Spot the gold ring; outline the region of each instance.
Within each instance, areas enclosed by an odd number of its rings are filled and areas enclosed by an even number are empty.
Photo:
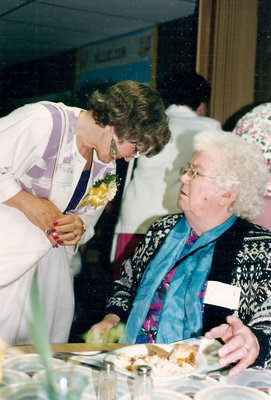
[[[47,229],[43,232],[48,236],[52,234],[50,233],[52,233],[50,228]]]
[[[75,239],[77,235],[75,232],[73,232],[74,238]]]
[[[244,344],[243,346],[249,353],[249,349],[248,345]]]

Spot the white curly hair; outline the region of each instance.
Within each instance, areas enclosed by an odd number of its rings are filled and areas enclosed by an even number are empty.
[[[194,139],[194,147],[195,151],[203,151],[209,153],[213,151],[218,151],[221,155],[220,164],[215,173],[215,181],[218,188],[222,188],[231,193],[235,194],[236,198],[231,207],[231,212],[234,214],[250,221],[257,219],[261,214],[263,210],[263,201],[265,189],[269,174],[265,159],[258,145],[254,143],[249,143],[244,140],[232,132],[218,131],[204,131],[197,134]]]

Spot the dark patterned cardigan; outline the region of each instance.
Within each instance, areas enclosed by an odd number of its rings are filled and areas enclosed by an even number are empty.
[[[221,307],[205,304],[203,318],[203,333],[214,327],[225,322],[225,317],[230,314],[236,315],[252,330],[259,340],[261,351],[254,365],[271,369],[271,231],[238,218],[233,225],[217,239],[213,256],[211,268],[208,280],[213,280],[241,287],[240,305],[238,310],[231,310]],[[122,264],[121,271],[121,278],[115,282],[113,295],[107,299],[106,313],[113,313],[118,315],[122,321],[127,321],[135,295],[143,274],[149,263],[154,257],[160,248],[169,232],[177,223],[183,214],[175,214],[162,217],[154,223],[137,247],[133,255]]]

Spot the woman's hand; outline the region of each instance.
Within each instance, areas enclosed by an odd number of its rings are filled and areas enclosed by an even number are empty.
[[[42,230],[48,239],[54,247],[58,247],[59,244],[64,245],[73,246],[77,244],[86,229],[85,225],[79,216],[75,214],[64,215],[50,200],[40,198],[31,194],[24,190],[22,190],[3,204],[16,208],[24,213],[29,220],[31,222]]]
[[[86,230],[85,224],[79,216],[75,214],[68,214],[56,219],[50,228],[50,232],[51,231],[54,238],[59,244],[69,246],[75,246],[80,240],[83,234]]]
[[[209,339],[214,339],[221,338],[225,344],[218,350],[219,362],[222,366],[232,363],[238,363],[228,372],[232,376],[239,374],[245,369],[254,363],[259,353],[260,347],[257,339],[253,332],[245,325],[242,322],[239,318],[232,316],[228,316],[226,319],[227,323],[214,328],[205,334],[205,337]]]
[[[45,231],[51,227],[53,223],[64,216],[62,212],[49,200],[40,198],[24,190],[22,190],[14,196],[8,200],[3,203],[7,205],[16,208],[24,213],[31,223],[35,225],[39,228],[46,234]],[[48,239],[54,247],[58,247],[56,240],[51,233],[47,237]]]
[[[92,326],[88,332],[85,339],[86,343],[107,343],[107,342],[111,343],[119,341],[123,334],[124,330],[124,324],[120,323],[120,318],[115,314],[107,314],[102,321]]]
[[[120,322],[120,318],[115,314],[107,314],[102,321],[94,325],[90,328],[89,332],[93,332],[95,331],[101,333],[102,333],[105,331],[109,330]]]

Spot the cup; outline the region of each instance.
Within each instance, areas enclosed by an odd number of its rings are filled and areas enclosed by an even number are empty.
[[[85,371],[81,368],[79,369],[72,365],[70,366],[57,368],[53,369],[53,381],[51,385],[46,378],[45,370],[38,374],[36,378],[40,381],[43,388],[49,400],[78,400],[82,399],[84,389],[89,384],[91,377],[88,371]]]

